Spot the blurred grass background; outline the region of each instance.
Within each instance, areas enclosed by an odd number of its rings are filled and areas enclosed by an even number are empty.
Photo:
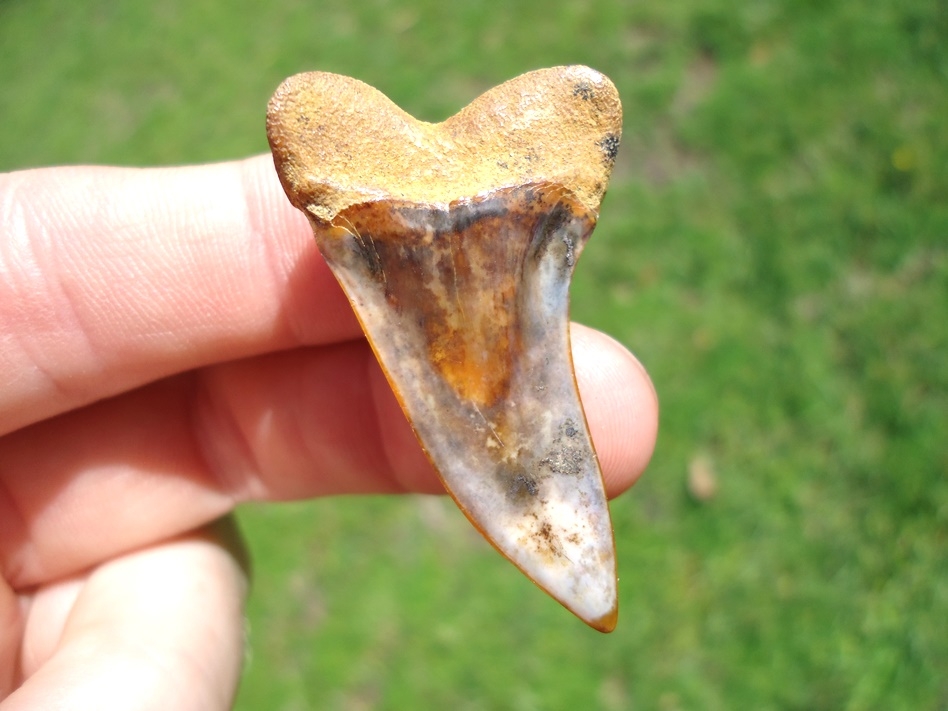
[[[559,1],[271,2],[0,0],[0,170],[78,162],[142,165],[206,162],[266,151],[263,116],[268,96],[285,75],[312,68],[347,73],[376,86],[417,117],[441,121],[488,87],[529,69],[565,63],[587,63],[613,78],[626,105],[623,145],[597,231],[578,268],[573,294],[573,317],[612,333],[635,351],[651,371],[662,401],[662,430],[652,465],[640,485],[612,504],[621,574],[620,626],[611,637],[590,632],[495,555],[448,502],[436,498],[346,499],[246,508],[240,516],[257,568],[249,622],[252,645],[238,709],[948,709],[948,45],[948,5],[942,0],[698,2]]]

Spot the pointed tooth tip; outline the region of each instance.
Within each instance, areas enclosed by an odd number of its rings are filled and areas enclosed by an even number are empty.
[[[589,626],[598,631],[604,633],[609,633],[614,631],[617,625],[618,619],[618,604],[614,603],[611,610],[605,616],[590,620],[584,620]]]
[[[597,582],[602,586],[598,591],[588,590],[585,595],[576,596],[554,588],[542,588],[568,610],[592,628],[604,633],[612,632],[617,625],[618,613],[617,579],[613,570],[611,574],[604,568],[595,575]]]

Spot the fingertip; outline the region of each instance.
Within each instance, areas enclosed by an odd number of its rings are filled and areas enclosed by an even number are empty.
[[[657,393],[645,368],[624,346],[606,334],[574,323],[571,330],[575,372],[592,438],[599,458],[608,495],[617,496],[634,484],[645,470],[652,456],[657,438],[659,409]]]

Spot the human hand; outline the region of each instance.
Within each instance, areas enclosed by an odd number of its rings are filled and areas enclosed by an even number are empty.
[[[247,579],[236,534],[226,514],[242,501],[292,499],[346,493],[442,492],[441,485],[414,438],[341,291],[319,255],[306,220],[285,200],[268,156],[233,163],[169,169],[61,168],[0,175],[0,700],[1,710],[45,708],[229,708],[243,658],[243,608]],[[651,456],[657,429],[657,400],[645,371],[623,347],[600,333],[574,325],[572,332],[576,375],[610,496],[622,492],[641,474]]]

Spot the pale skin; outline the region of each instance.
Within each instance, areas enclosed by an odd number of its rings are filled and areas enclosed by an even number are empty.
[[[411,432],[340,289],[318,253],[308,223],[286,200],[267,155],[231,163],[169,169],[59,168],[0,175],[0,709],[225,709],[231,707],[244,653],[244,604],[248,586],[240,542],[227,515],[242,501],[296,499],[346,493],[444,492]],[[578,384],[611,497],[631,486],[649,462],[657,431],[657,399],[646,372],[627,350],[606,335],[574,324],[572,334]],[[563,625],[580,624],[563,611]]]

